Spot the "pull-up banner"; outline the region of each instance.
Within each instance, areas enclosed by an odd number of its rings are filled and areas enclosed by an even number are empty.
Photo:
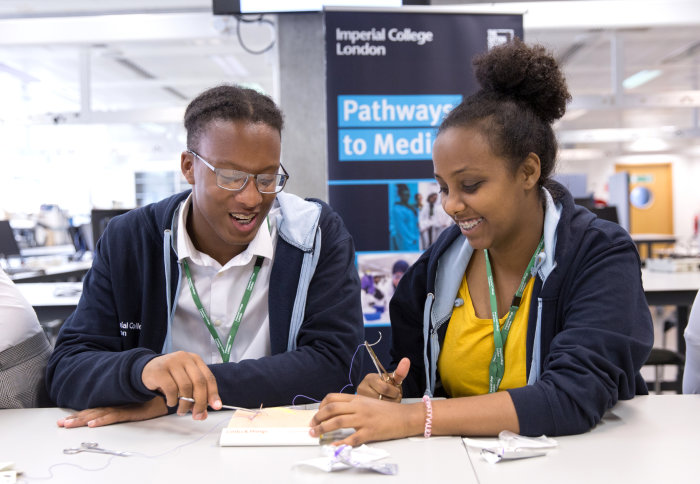
[[[394,12],[325,11],[329,196],[331,205],[340,213],[355,240],[356,248],[361,251],[391,250],[389,215],[390,185],[433,179],[432,148],[436,130],[446,113],[477,88],[472,66],[472,58],[492,46],[522,35],[522,15],[510,15],[407,12],[398,9]]]
[[[365,317],[381,312],[393,292],[391,281],[395,268],[406,268],[451,222],[440,206],[437,187],[433,179],[432,148],[437,129],[446,114],[477,88],[472,66],[472,58],[493,46],[523,35],[522,15],[442,13],[397,9],[378,11],[325,11],[329,196],[329,202],[342,217],[354,240],[358,255],[358,267],[363,281],[363,293],[377,293],[381,296],[366,307]],[[389,322],[385,312],[377,317],[379,322]]]

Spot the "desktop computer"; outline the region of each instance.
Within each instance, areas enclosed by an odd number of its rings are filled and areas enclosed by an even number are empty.
[[[589,209],[599,218],[606,220],[619,224],[619,220],[616,206],[606,206],[604,207],[596,207]]]
[[[20,249],[9,221],[5,220],[0,220],[0,265],[6,274],[12,276],[17,274],[32,273],[41,273],[36,269],[28,268],[23,265],[24,261]],[[19,263],[10,261],[14,258],[19,259]]]
[[[14,232],[8,220],[0,220],[0,257],[7,259],[12,257],[21,255],[20,249],[14,235]]]
[[[91,214],[91,240],[86,240],[89,250],[94,250],[95,245],[106,228],[111,219],[119,215],[126,213],[132,209],[92,209]],[[87,239],[90,237],[84,237]]]

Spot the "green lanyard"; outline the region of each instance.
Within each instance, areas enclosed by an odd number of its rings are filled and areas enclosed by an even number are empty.
[[[192,279],[188,263],[186,259],[183,260],[183,265],[188,282],[189,288],[194,302],[198,310],[218,348],[224,363],[229,362],[233,343],[249,301],[251,295],[256,282],[257,276],[264,260],[264,256],[258,256],[245,290],[237,312],[234,318],[225,347],[220,338],[200,300]],[[266,217],[268,230],[272,235],[272,229],[269,218],[270,217]]]
[[[514,296],[504,324],[503,329],[501,329],[498,315],[498,309],[492,272],[487,249],[484,249],[487,275],[490,297],[490,302],[493,324],[495,349],[492,359],[489,365],[489,393],[493,393],[497,391],[503,378],[505,369],[504,356],[504,348],[510,328],[521,302],[521,298],[525,288],[532,276],[531,270],[534,265],[538,255],[542,249],[544,244],[542,237],[524,273],[519,286]]]
[[[238,330],[250,298],[252,292],[255,285],[258,273],[264,261],[264,256],[258,256],[254,267],[246,287],[237,312],[235,316],[227,339],[226,346],[224,347],[220,337],[205,309],[202,305],[192,279],[189,267],[187,260],[183,260],[183,265],[188,282],[189,288],[194,302],[199,312],[215,342],[222,357],[224,363],[229,362],[233,342]]]

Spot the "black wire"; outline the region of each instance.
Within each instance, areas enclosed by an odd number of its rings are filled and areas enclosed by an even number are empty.
[[[260,50],[254,50],[248,47],[243,40],[240,29],[241,23],[258,23],[260,24],[265,23],[272,26],[274,33],[274,22],[264,18],[262,13],[255,18],[246,18],[241,15],[236,15],[235,18],[237,19],[236,28],[236,34],[242,48],[248,53],[256,55],[262,54],[270,50],[274,47],[276,40],[274,36],[269,45]]]
[[[253,18],[247,18],[243,15],[234,15],[236,19],[242,22],[247,23],[252,23],[257,22],[263,19],[264,14],[258,14],[257,17]]]

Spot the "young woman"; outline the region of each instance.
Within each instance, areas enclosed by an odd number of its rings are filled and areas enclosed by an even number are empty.
[[[557,147],[551,123],[562,116],[570,96],[556,61],[540,46],[530,47],[517,39],[477,58],[474,63],[481,89],[451,112],[440,127],[433,149],[435,177],[440,187],[444,210],[456,221],[403,277],[391,302],[392,355],[398,364],[390,382],[370,373],[358,388],[360,395],[327,395],[311,423],[313,435],[348,426],[357,431],[341,443],[352,444],[417,435],[495,435],[504,429],[527,435],[556,435],[580,433],[592,428],[619,399],[629,399],[647,389],[638,371],[648,356],[653,340],[652,321],[642,288],[639,256],[628,234],[618,225],[601,220],[575,204],[570,192],[551,180]],[[423,402],[399,405],[401,397],[423,397]],[[433,396],[451,397],[432,401]]]

